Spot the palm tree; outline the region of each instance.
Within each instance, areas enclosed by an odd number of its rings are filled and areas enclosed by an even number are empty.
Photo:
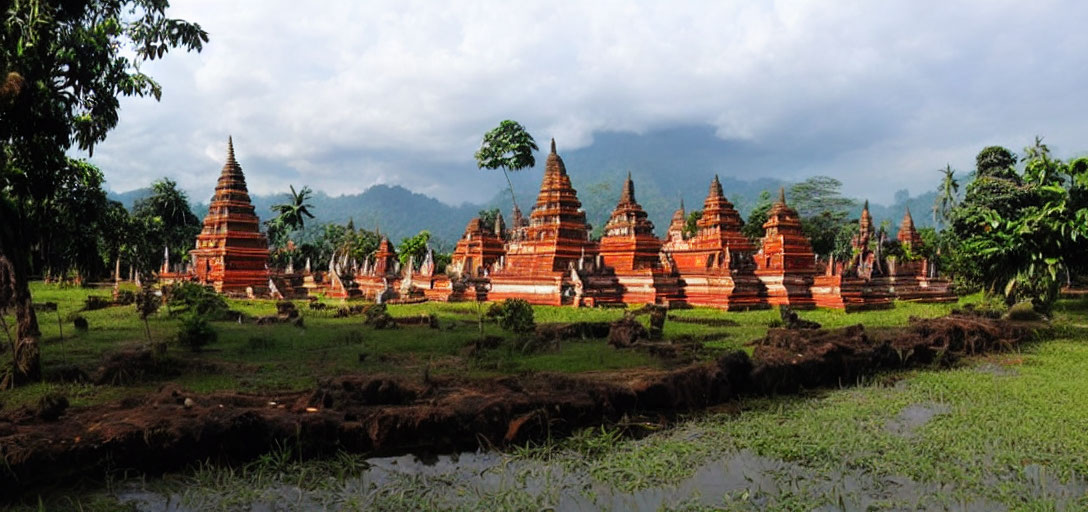
[[[275,221],[290,231],[298,230],[304,228],[305,217],[314,218],[314,215],[309,211],[314,206],[307,202],[313,193],[309,187],[303,187],[300,191],[296,192],[292,184],[290,187],[290,199],[288,203],[272,205],[271,209],[278,214]]]
[[[504,120],[494,129],[486,133],[483,138],[480,149],[474,155],[479,168],[496,169],[502,169],[507,180],[515,211],[518,210],[513,188],[507,171],[515,171],[535,166],[535,160],[531,151],[539,149],[531,135],[519,123],[509,120]]]
[[[946,164],[946,168],[937,171],[945,174],[938,189],[938,194],[933,207],[933,216],[935,224],[939,222],[945,224],[949,221],[952,209],[956,206],[959,185],[954,176],[955,171],[951,169],[950,165]]]

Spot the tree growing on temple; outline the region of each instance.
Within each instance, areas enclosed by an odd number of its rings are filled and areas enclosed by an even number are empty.
[[[199,51],[209,38],[199,25],[166,17],[167,0],[87,0],[70,2],[5,2],[0,23],[0,167],[0,250],[0,271],[8,275],[0,281],[12,288],[7,292],[16,314],[16,345],[10,382],[14,385],[41,380],[39,331],[29,288],[30,239],[43,215],[53,215],[47,199],[68,170],[68,151],[74,147],[90,152],[118,122],[119,96],[162,96],[162,87],[139,68],[139,62],[161,58],[173,47]]]
[[[474,154],[478,167],[482,169],[502,169],[507,181],[514,209],[519,211],[513,187],[509,177],[508,171],[517,171],[535,166],[534,151],[539,149],[532,136],[519,123],[509,120],[504,120],[494,129],[485,133],[479,150]]]

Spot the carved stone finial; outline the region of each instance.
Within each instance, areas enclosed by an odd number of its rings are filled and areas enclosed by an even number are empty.
[[[635,201],[634,187],[630,171],[628,174],[625,182],[620,201],[622,203],[634,203]]]
[[[550,153],[555,154],[557,153],[555,139],[551,137],[550,149]]]
[[[784,187],[780,187],[778,202],[784,205],[786,204],[785,194],[784,189]]]

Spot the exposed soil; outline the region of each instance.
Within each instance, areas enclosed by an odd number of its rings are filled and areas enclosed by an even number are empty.
[[[665,414],[702,408],[748,394],[786,393],[826,385],[850,384],[862,375],[886,369],[938,362],[945,364],[962,355],[1007,349],[1027,340],[1033,331],[1026,325],[972,316],[955,315],[938,319],[912,320],[909,327],[869,333],[861,325],[838,330],[773,330],[756,343],[753,357],[734,351],[715,360],[668,370],[642,370],[575,375],[543,374],[473,380],[427,378],[426,382],[401,377],[349,375],[323,381],[314,391],[273,395],[230,393],[194,394],[168,384],[149,396],[100,406],[68,409],[55,418],[28,408],[0,411],[0,496],[11,497],[34,485],[64,481],[121,468],[156,473],[206,459],[250,459],[281,443],[296,446],[305,458],[341,449],[378,455],[422,451],[434,453],[473,449],[566,434],[577,428],[617,421],[626,414]]]

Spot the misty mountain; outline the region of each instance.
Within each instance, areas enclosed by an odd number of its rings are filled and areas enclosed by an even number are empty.
[[[791,183],[771,176],[746,175],[743,168],[754,164],[754,158],[767,159],[743,144],[720,139],[708,128],[686,127],[646,134],[622,133],[599,133],[592,145],[568,151],[558,148],[590,223],[598,230],[604,224],[619,198],[623,181],[629,171],[634,179],[637,198],[649,215],[661,237],[682,198],[688,211],[701,209],[712,178],[718,174],[726,196],[746,218],[762,191],[775,195],[780,186],[788,188]],[[486,204],[464,203],[456,207],[399,186],[376,185],[359,194],[332,196],[318,191],[312,198],[314,223],[345,223],[351,218],[357,227],[371,229],[379,228],[395,242],[426,229],[436,238],[436,247],[450,248],[460,236],[466,223],[482,209],[498,207],[509,218],[511,207],[509,193],[504,187]],[[930,191],[912,198],[906,190],[900,190],[891,206],[871,202],[870,209],[878,226],[887,221],[891,232],[895,232],[906,208],[910,207],[917,227],[932,226],[931,210],[936,194]],[[527,215],[538,194],[547,152],[537,153],[537,165],[531,169],[510,173],[519,205]],[[285,194],[252,195],[257,214],[263,221],[271,217],[271,204],[288,201]],[[109,194],[130,208],[135,201],[147,195],[149,188]],[[207,202],[190,197],[195,215],[202,218],[207,210]],[[858,198],[852,216],[858,216],[864,198]],[[548,141],[538,141],[541,147],[548,148]],[[479,170],[473,172],[490,173],[502,171]],[[471,174],[459,179],[473,179]]]

